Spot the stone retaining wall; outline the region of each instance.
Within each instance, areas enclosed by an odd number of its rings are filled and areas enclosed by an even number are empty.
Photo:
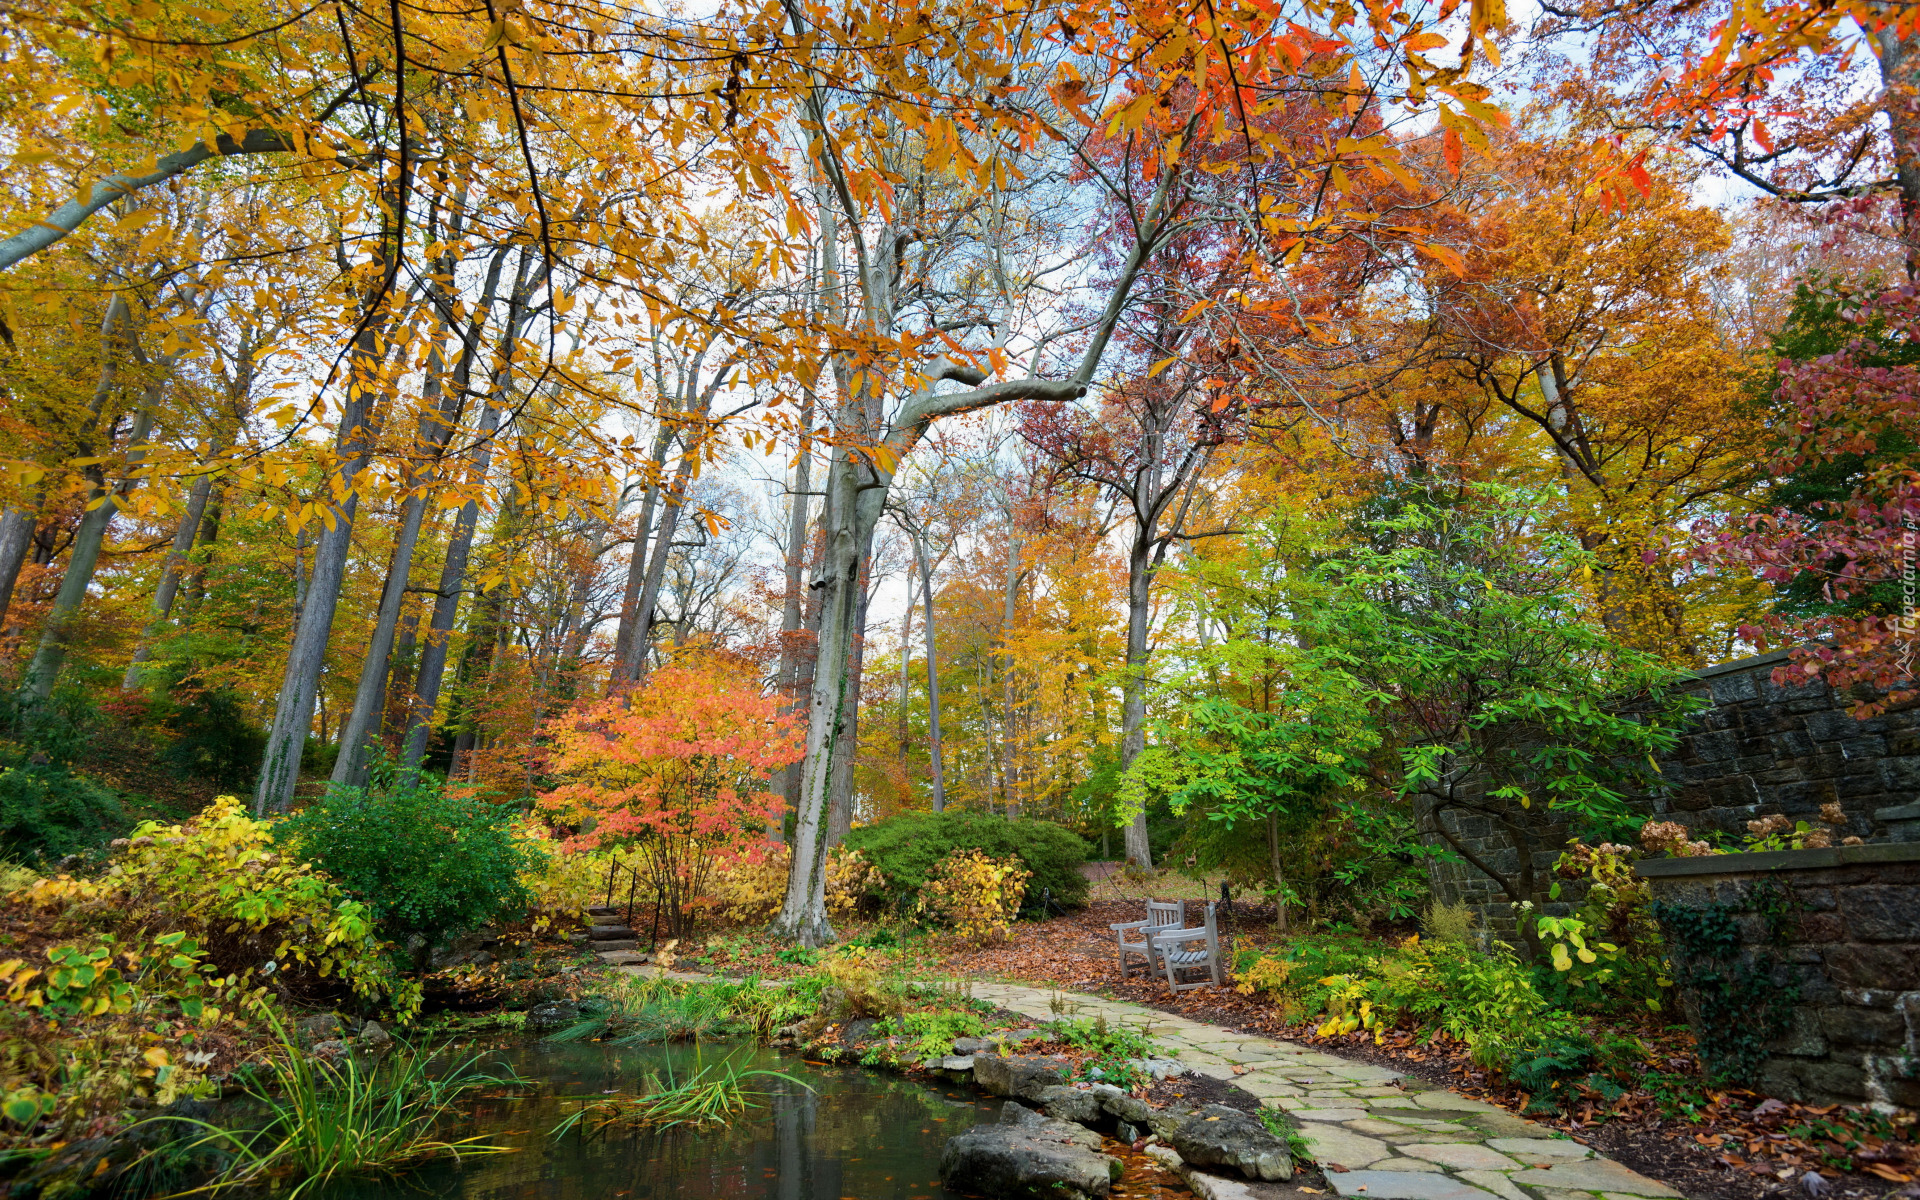
[[[1857,836],[1870,843],[1920,841],[1920,704],[1861,722],[1848,713],[1848,698],[1819,682],[1781,685],[1771,682],[1771,672],[1788,659],[1783,651],[1705,668],[1687,688],[1711,704],[1691,724],[1673,753],[1660,760],[1663,791],[1637,798],[1636,805],[1645,814],[1679,821],[1699,836],[1716,832],[1732,843],[1744,834],[1747,821],[1774,813],[1815,823],[1821,805],[1837,801],[1848,819],[1833,837]],[[1510,941],[1516,931],[1505,899],[1485,876],[1464,862],[1434,862],[1430,871],[1436,895],[1447,901],[1465,900],[1496,935]],[[1487,817],[1448,812],[1440,818],[1449,831],[1500,871],[1511,873],[1517,864],[1514,849]],[[1553,864],[1571,832],[1550,813],[1515,809],[1513,816],[1533,833],[1535,871],[1544,894]],[[1550,903],[1541,911],[1565,916],[1566,903]]]
[[[1674,927],[1665,930],[1683,1005],[1698,1034],[1703,1032],[1699,999],[1683,986],[1702,967],[1720,979],[1738,976],[1744,967],[1790,1002],[1780,1016],[1786,1030],[1766,1046],[1755,1086],[1770,1095],[1807,1102],[1920,1108],[1920,842],[1642,861],[1635,870],[1649,882],[1657,904],[1694,912],[1715,907],[1731,919],[1739,943],[1733,956],[1703,962]],[[1739,1019],[1764,1021],[1763,1006],[1756,1006]]]

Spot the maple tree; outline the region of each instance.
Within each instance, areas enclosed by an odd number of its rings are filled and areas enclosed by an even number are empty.
[[[561,718],[551,733],[549,770],[562,782],[537,798],[540,809],[580,831],[566,844],[574,848],[618,848],[629,852],[682,931],[694,915],[695,902],[707,895],[717,861],[754,852],[764,844],[764,828],[781,799],[765,788],[768,774],[799,757],[799,737],[791,722],[780,716],[778,702],[716,661],[664,667],[619,700],[602,700]]]

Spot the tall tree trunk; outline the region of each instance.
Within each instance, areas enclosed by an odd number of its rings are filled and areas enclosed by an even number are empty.
[[[649,464],[650,476],[637,519],[613,655],[613,667],[609,674],[609,690],[637,677],[635,644],[644,645],[645,637],[637,637],[640,602],[647,576],[653,523],[663,481],[666,456],[674,441],[678,427],[663,417],[653,443]]]
[[[1009,504],[1008,512],[1009,528],[1008,557],[1003,598],[1003,616],[1001,630],[999,660],[1002,714],[1002,786],[1007,818],[1018,817],[1021,803],[1015,790],[1016,766],[1015,735],[1015,686],[1013,660],[1010,644],[1017,613],[1018,588],[1022,574],[1020,563],[1021,541],[1013,532],[1013,513]]]
[[[80,519],[57,594],[43,625],[40,640],[26,672],[24,693],[33,700],[45,700],[53,691],[67,655],[69,626],[78,612],[93,578],[106,529],[117,511],[116,493],[109,489],[103,468],[97,463],[84,469],[92,485],[89,491],[89,506]],[[89,406],[90,430],[78,447],[84,456],[95,453],[90,441],[108,407],[119,376],[120,358],[128,343],[130,314],[125,299],[116,292],[108,301],[100,332],[101,365],[94,395]],[[150,407],[143,405],[136,416],[130,446],[143,443],[151,424]],[[129,462],[137,461],[137,450]]]
[[[196,563],[191,561],[197,555],[204,561],[206,548],[218,544],[222,514],[223,489],[216,485],[210,496],[194,547],[190,550],[190,566],[195,567],[192,571],[192,581],[181,604],[188,619],[201,607],[207,594],[206,570],[208,565],[203,561]]]
[[[41,499],[32,506],[9,507],[0,517],[0,631],[6,628],[6,616],[19,573],[27,558],[36,528],[38,510],[44,502],[43,494]]]
[[[1269,813],[1266,821],[1270,866],[1276,889],[1276,909],[1275,930],[1281,933],[1287,932],[1287,904],[1285,896],[1286,882],[1280,847],[1277,814]]]
[[[169,618],[212,492],[212,477],[211,473],[200,475],[189,491],[188,502],[165,561],[150,609],[150,616],[122,682],[123,690],[133,690],[139,687],[144,666],[151,658],[153,646]]]
[[[834,767],[829,813],[827,844],[829,850],[842,842],[851,825],[854,806],[855,767],[858,754],[860,709],[858,702],[863,682],[865,634],[871,597],[870,577],[863,571],[847,670],[850,694],[856,699],[843,712],[844,725],[835,742],[836,761]]]
[[[254,802],[255,815],[285,812],[291,805],[298,781],[306,738],[310,733],[318,687],[351,547],[352,530],[359,499],[356,479],[370,457],[374,427],[380,416],[379,394],[384,388],[385,362],[378,322],[369,320],[353,351],[348,399],[341,414],[336,446],[343,463],[328,484],[337,499],[313,552],[305,599],[290,645],[287,665],[268,736]]]
[[[396,635],[419,535],[427,512],[429,495],[420,475],[433,475],[457,421],[462,398],[459,389],[444,389],[441,380],[444,361],[439,347],[429,354],[422,398],[424,410],[415,439],[427,459],[424,472],[409,471],[405,483],[416,490],[405,500],[372,636],[364,656],[352,708],[344,721],[339,749],[331,779],[334,784],[347,787],[363,786],[366,781],[366,752],[369,739],[375,734]],[[490,291],[480,303],[489,308],[493,298]]]
[[[647,569],[634,619],[628,678],[636,683],[643,682],[648,672],[647,663],[652,641],[652,628],[669,556],[685,502],[692,470],[698,456],[698,445],[690,428],[682,438],[682,451],[670,491],[662,498],[665,506],[659,517],[659,530],[654,534]]]
[[[782,714],[792,717],[802,710],[800,681],[802,652],[800,644],[807,591],[803,583],[809,529],[812,450],[809,439],[813,415],[813,391],[809,388],[802,408],[799,433],[800,442],[789,514],[785,560],[780,653],[776,676],[776,688],[782,699]],[[777,841],[785,841],[786,814],[794,811],[802,771],[798,763],[780,769],[771,789],[784,798],[783,812],[769,833]]]
[[[1122,734],[1119,767],[1125,773],[1144,749],[1148,644],[1150,566],[1148,548],[1137,538],[1129,557],[1127,642],[1123,691]],[[1124,848],[1128,859],[1145,869],[1153,866],[1148,834],[1147,817],[1143,808],[1127,827]]]
[[[452,632],[455,625],[479,516],[479,500],[470,498],[460,510],[450,536],[428,629],[421,652],[417,678],[410,704],[401,764],[406,771],[417,771],[425,756],[444,679]],[[484,481],[490,464],[493,441],[505,404],[488,404],[482,415],[476,435],[474,474]]]
[[[67,655],[70,626],[79,611],[95,573],[106,530],[117,512],[117,501],[132,481],[110,491],[101,479],[94,491],[97,506],[85,513],[79,525],[57,593],[42,629],[41,639],[26,674],[26,693],[35,700],[47,700],[55,687]],[[151,427],[151,416],[144,408],[135,418],[129,444],[137,446],[145,441]],[[130,466],[138,461],[139,451],[130,454]]]
[[[777,928],[806,947],[828,944],[834,936],[825,908],[825,862],[834,766],[845,749],[839,744],[849,710],[858,704],[850,687],[853,643],[857,633],[862,572],[869,556],[884,497],[884,488],[861,488],[861,467],[844,448],[834,447],[828,459],[821,565],[814,585],[822,592],[820,631],[809,700],[809,715],[804,774],[793,845],[793,865]]]
[[[941,716],[935,618],[935,597],[931,565],[923,541],[915,536],[914,547],[923,583],[925,656],[928,677],[930,778],[932,811],[943,812],[946,802],[943,777]]]

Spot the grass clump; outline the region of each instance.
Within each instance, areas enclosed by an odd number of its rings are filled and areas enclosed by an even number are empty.
[[[178,1138],[167,1150],[176,1159],[215,1154],[227,1162],[213,1180],[197,1191],[217,1192],[237,1187],[285,1186],[290,1200],[345,1177],[372,1174],[391,1175],[416,1162],[433,1157],[500,1153],[507,1149],[474,1137],[447,1139],[439,1130],[453,1105],[466,1093],[481,1088],[520,1084],[519,1079],[479,1071],[477,1055],[432,1070],[435,1056],[401,1044],[376,1065],[350,1055],[336,1064],[324,1063],[299,1050],[276,1019],[269,1017],[280,1043],[277,1056],[250,1079],[246,1090],[264,1118],[255,1126],[235,1130],[181,1117],[159,1118],[162,1122],[194,1126],[199,1132]]]
[[[742,1070],[731,1060],[703,1066],[685,1079],[675,1078],[670,1065],[666,1074],[651,1071],[646,1078],[648,1089],[639,1095],[618,1095],[593,1099],[554,1128],[552,1135],[557,1137],[588,1123],[595,1131],[609,1126],[665,1128],[681,1125],[703,1127],[728,1124],[758,1106],[771,1092],[749,1088],[749,1080],[780,1079],[811,1091],[801,1080],[782,1072],[761,1068]]]
[[[1144,1074],[1135,1061],[1157,1056],[1157,1047],[1144,1033],[1108,1022],[1103,1016],[1090,1020],[1057,1019],[1041,1026],[1043,1036],[1087,1053],[1087,1058],[1076,1066],[1074,1076],[1130,1088],[1144,1080]]]
[[[659,977],[628,977],[609,981],[584,1002],[584,1017],[548,1036],[550,1041],[602,1040],[621,1045],[709,1040],[746,1033],[750,1026],[738,1018],[733,1001],[736,988],[723,986],[689,986]]]

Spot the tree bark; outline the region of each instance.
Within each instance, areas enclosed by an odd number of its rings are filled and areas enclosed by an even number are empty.
[[[946,802],[943,777],[941,719],[935,617],[935,597],[931,565],[922,540],[916,535],[913,541],[923,583],[925,656],[928,678],[930,739],[929,743],[931,797],[932,811],[943,812]]]
[[[863,683],[865,638],[871,594],[871,580],[863,570],[847,669],[850,690],[855,701],[844,710],[844,726],[837,739],[832,794],[829,806],[827,845],[829,850],[841,843],[850,828],[854,806],[855,765],[858,756],[860,707],[857,702]]]
[[[107,527],[117,512],[117,500],[128,484],[109,491],[101,480],[94,490],[98,506],[83,514],[58,591],[43,627],[39,645],[26,673],[26,692],[33,700],[44,701],[51,695],[66,660],[71,622],[78,613],[95,574]],[[129,444],[137,446],[146,439],[151,427],[151,415],[144,409],[136,416]],[[130,466],[139,459],[138,450],[130,456]]]
[[[6,628],[6,616],[19,573],[27,558],[36,528],[39,503],[30,508],[24,506],[7,508],[0,516],[0,631]]]
[[[212,474],[202,474],[189,491],[188,503],[164,563],[151,607],[150,616],[122,682],[123,690],[133,691],[139,687],[144,666],[151,658],[153,644],[168,621],[212,492]]]
[[[1123,691],[1122,734],[1119,767],[1123,774],[1144,749],[1145,731],[1146,681],[1148,649],[1150,563],[1145,545],[1137,539],[1129,558],[1127,642]],[[1142,808],[1126,828],[1124,851],[1129,861],[1149,870],[1153,866],[1146,813]]]
[[[782,698],[782,714],[791,717],[800,711],[801,646],[805,600],[804,574],[809,529],[812,449],[810,441],[814,404],[812,388],[807,389],[801,413],[799,433],[800,443],[788,520],[780,649],[775,686]],[[782,816],[771,825],[770,834],[774,841],[784,842],[786,816],[796,804],[800,772],[798,763],[781,768],[771,788],[785,799]]]
[[[416,490],[405,500],[371,639],[364,656],[352,708],[345,720],[331,781],[343,787],[363,787],[366,781],[366,751],[369,738],[376,733],[392,652],[418,539],[427,511],[429,495],[419,475],[433,473],[457,422],[461,399],[460,389],[444,389],[440,378],[444,363],[441,351],[436,347],[429,356],[422,399],[424,408],[416,438],[427,459],[425,473],[408,472],[406,485]],[[491,307],[491,291],[481,299],[481,306]]]

